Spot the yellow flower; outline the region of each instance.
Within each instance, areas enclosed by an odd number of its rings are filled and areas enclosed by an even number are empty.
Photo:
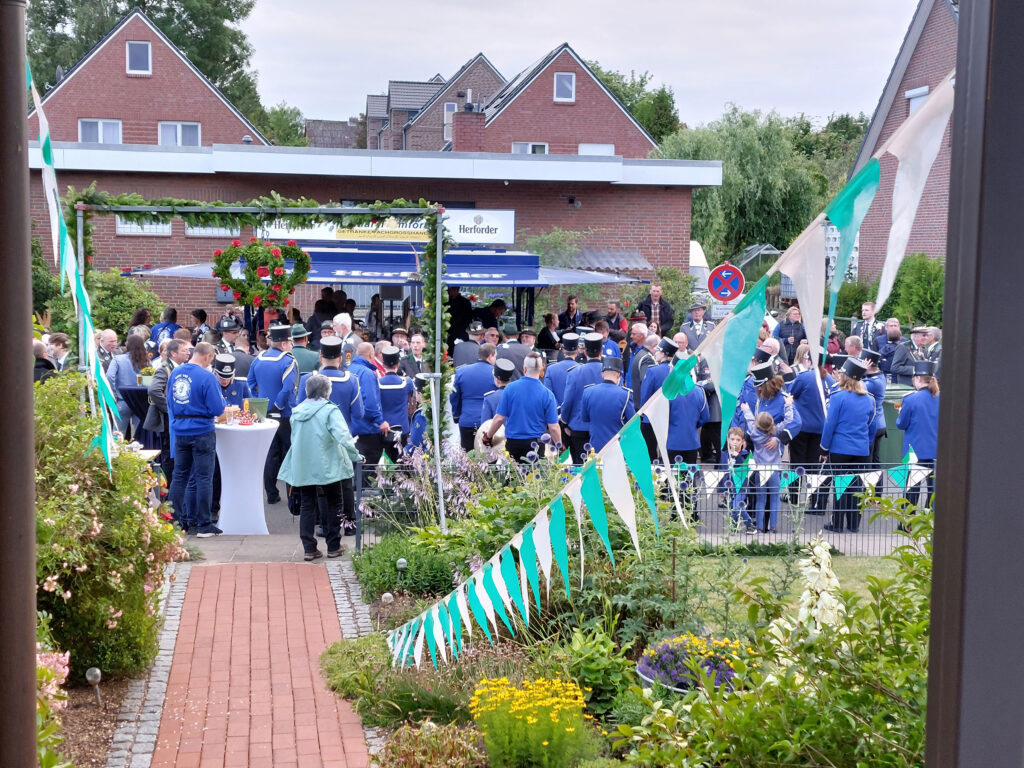
[[[547,741],[543,741],[542,744],[542,746],[546,747],[549,746],[549,742]]]

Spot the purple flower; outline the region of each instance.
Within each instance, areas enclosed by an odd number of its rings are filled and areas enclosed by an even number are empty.
[[[531,450],[525,454],[526,461],[534,462],[538,460],[538,455],[536,451]]]
[[[796,473],[799,477],[803,477],[806,473],[806,469],[802,466],[798,466],[795,471]]]
[[[546,445],[550,444],[551,442],[551,438],[549,434],[546,433],[541,436],[540,441],[542,443]]]

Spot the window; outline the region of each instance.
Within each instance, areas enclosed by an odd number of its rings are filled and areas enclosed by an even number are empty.
[[[921,105],[927,97],[929,92],[928,85],[906,91],[905,96],[909,102],[909,114],[913,114]]]
[[[239,227],[197,226],[186,224],[185,231],[186,236],[193,237],[240,237],[240,231]]]
[[[160,122],[159,127],[159,144],[163,146],[200,146],[200,123],[184,122]]]
[[[575,73],[570,73],[556,72],[554,75],[554,102],[575,102],[575,93],[576,77]]]
[[[615,153],[615,145],[608,143],[580,143],[578,146],[578,154],[582,156],[584,155],[595,156],[613,156]]]
[[[446,140],[452,140],[452,130],[454,115],[458,110],[458,104],[454,102],[444,102],[444,112],[443,116],[444,132],[443,138]]]
[[[548,147],[547,143],[535,142],[512,142],[512,154],[548,154]]]
[[[126,70],[128,74],[147,75],[152,74],[151,43],[147,41],[128,41],[126,44]]]
[[[121,235],[164,236],[169,236],[172,234],[170,222],[162,223],[151,223],[139,224],[132,222],[126,221],[120,216],[116,216],[116,234]]]
[[[88,143],[111,144],[121,144],[121,121],[106,119],[79,119],[79,142]]]

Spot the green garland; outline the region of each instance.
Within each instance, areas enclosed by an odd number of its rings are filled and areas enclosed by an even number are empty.
[[[310,256],[299,248],[294,240],[290,240],[282,247],[269,242],[262,242],[254,237],[244,246],[237,238],[228,249],[213,251],[214,261],[213,276],[221,280],[221,289],[225,291],[231,290],[236,302],[255,307],[286,307],[289,303],[289,296],[294,293],[295,287],[306,281],[310,266]],[[232,277],[231,270],[232,263],[244,259],[246,264],[243,279]],[[293,271],[287,274],[285,260],[293,260]]]
[[[433,207],[436,215],[426,215],[425,224],[428,237],[422,259],[422,273],[424,304],[422,316],[422,329],[430,335],[431,341],[427,346],[424,356],[432,371],[441,373],[440,389],[442,405],[453,374],[452,365],[445,352],[438,361],[436,351],[436,341],[433,337],[436,330],[436,312],[441,311],[441,339],[443,344],[447,337],[450,321],[450,315],[443,277],[440,286],[437,285],[437,234],[439,222],[443,229],[442,219],[445,209],[440,205],[431,205],[422,199],[420,207]],[[428,425],[427,436],[432,439],[432,404],[429,395],[425,398],[424,411]],[[443,236],[443,246],[445,250],[455,245],[445,232]],[[439,291],[442,298],[441,307],[437,306],[435,299]],[[446,422],[442,419],[442,440],[445,435],[443,426]]]

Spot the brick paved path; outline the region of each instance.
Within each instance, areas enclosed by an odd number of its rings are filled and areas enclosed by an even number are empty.
[[[249,563],[193,567],[185,595],[158,735],[151,768],[363,768],[369,761],[358,714],[328,690],[320,676],[318,658],[327,645],[342,638],[338,614],[327,572],[322,565],[287,563]]]

